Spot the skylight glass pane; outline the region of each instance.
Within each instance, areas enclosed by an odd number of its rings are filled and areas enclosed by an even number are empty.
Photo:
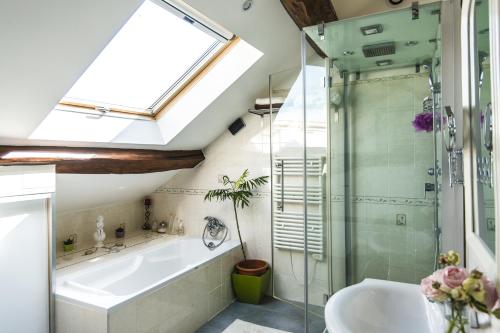
[[[191,23],[178,17],[164,8],[148,0],[146,0],[140,7],[73,86],[63,99],[65,101],[89,104],[98,106],[123,108],[138,111],[146,111],[190,69],[205,55],[209,58],[211,48],[219,42],[216,38],[199,29]]]

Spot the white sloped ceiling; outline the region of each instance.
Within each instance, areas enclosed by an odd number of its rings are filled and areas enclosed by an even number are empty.
[[[160,149],[200,149],[205,147],[223,132],[229,124],[251,107],[255,98],[267,94],[268,74],[299,65],[300,45],[300,32],[288,16],[279,1],[255,0],[252,10],[242,11],[242,1],[216,0],[189,0],[185,2],[206,16],[240,37],[263,53],[261,58],[166,145],[143,145],[27,140],[30,135],[48,114],[142,2],[141,0],[51,0],[45,1],[29,0],[25,1],[0,1],[0,78],[0,144],[100,146]],[[141,175],[58,175],[57,180],[58,211],[77,210],[105,204],[137,199],[152,191],[176,173],[174,171]]]

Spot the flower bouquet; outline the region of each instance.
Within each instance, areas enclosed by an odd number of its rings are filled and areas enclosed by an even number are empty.
[[[467,270],[458,266],[460,262],[460,257],[455,251],[449,251],[448,253],[439,255],[439,263],[442,268],[436,271],[431,275],[423,279],[421,283],[421,291],[426,296],[429,301],[443,304],[448,311],[445,315],[448,322],[448,327],[445,333],[466,333],[468,326],[468,310],[473,309],[485,313],[493,315],[500,320],[500,304],[497,292],[494,283],[489,280],[478,270],[467,271]]]

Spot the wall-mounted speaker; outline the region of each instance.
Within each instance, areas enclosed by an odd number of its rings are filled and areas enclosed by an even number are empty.
[[[230,125],[228,129],[231,133],[232,135],[236,135],[245,125],[244,121],[240,118],[238,118]]]

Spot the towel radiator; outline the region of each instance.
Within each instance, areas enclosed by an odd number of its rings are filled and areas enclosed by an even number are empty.
[[[304,251],[304,189],[303,185],[304,169],[304,160],[300,158],[275,156],[273,163],[273,201],[273,243],[275,248],[287,250]],[[326,191],[325,180],[326,176],[323,171],[326,161],[324,155],[312,158],[307,158],[306,162],[307,186],[306,200],[308,207],[307,219],[308,223],[307,235],[308,245],[308,252],[318,259],[322,259],[324,252],[324,222]]]

